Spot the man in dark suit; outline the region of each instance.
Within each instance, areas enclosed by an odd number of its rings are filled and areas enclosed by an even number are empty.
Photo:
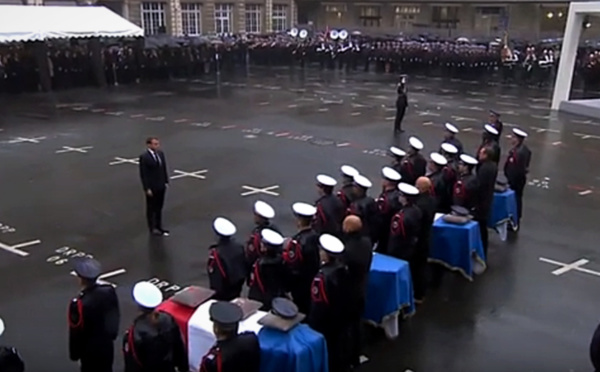
[[[497,164],[493,156],[495,152],[491,147],[484,146],[480,149],[479,156],[479,162],[477,166],[477,175],[478,191],[477,204],[474,213],[474,218],[479,224],[480,231],[485,255],[487,261],[488,245],[488,230],[487,225],[493,202],[495,185],[498,171]]]
[[[148,227],[152,235],[161,236],[168,236],[169,232],[162,227],[162,212],[166,190],[169,182],[167,171],[166,161],[164,153],[160,149],[160,143],[157,137],[149,137],[146,141],[147,147],[147,151],[140,155],[139,162],[140,177],[146,197],[146,212]]]

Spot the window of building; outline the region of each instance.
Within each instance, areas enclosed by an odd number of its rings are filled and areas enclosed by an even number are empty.
[[[381,7],[377,6],[360,6],[360,14],[359,18],[360,22],[363,27],[380,27],[381,23]]]
[[[394,12],[393,27],[405,31],[410,31],[412,27],[413,23],[415,23],[417,15],[420,14],[420,7],[416,6],[394,6]]]
[[[330,25],[330,27],[340,26],[343,22],[343,18],[347,10],[346,4],[325,4],[324,6],[325,14],[325,18],[326,24]]]
[[[459,21],[459,6],[432,6],[432,22],[436,27],[441,28],[456,28]]]
[[[232,27],[233,5],[229,4],[215,4],[215,11],[214,15],[215,21],[215,30],[217,34],[229,33],[233,32]]]
[[[166,20],[165,12],[166,4],[159,2],[141,2],[142,23],[142,27],[146,35],[153,35],[165,32],[165,18]]]
[[[182,24],[184,35],[195,36],[202,34],[201,19],[202,19],[201,12],[201,4],[195,3],[181,3]]]
[[[287,30],[287,5],[275,4],[273,5],[272,20],[272,27],[274,32],[281,32]]]
[[[261,33],[261,19],[262,9],[260,5],[254,4],[246,4],[245,17],[246,23],[245,21],[246,32],[251,33]]]

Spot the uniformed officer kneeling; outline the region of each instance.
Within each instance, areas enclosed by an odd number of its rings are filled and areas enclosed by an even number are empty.
[[[141,313],[134,321],[132,326],[126,332],[123,339],[123,352],[125,363],[125,372],[184,372],[189,370],[187,351],[179,328],[173,317],[167,313],[155,311],[155,309],[163,300],[162,292],[154,285],[148,282],[139,282],[134,286],[133,297],[138,306]]]
[[[25,368],[24,363],[20,356],[18,352],[15,348],[4,346],[0,346],[0,371],[5,372],[24,372]],[[0,336],[2,335],[5,329],[4,322],[0,318]]]
[[[209,310],[210,319],[213,323],[213,331],[216,337],[217,342],[203,358],[200,367],[200,372],[259,372],[260,364],[260,348],[257,336],[251,332],[244,332],[238,335],[238,326],[243,317],[243,311],[239,306],[229,302],[223,302],[219,301],[212,304]]]

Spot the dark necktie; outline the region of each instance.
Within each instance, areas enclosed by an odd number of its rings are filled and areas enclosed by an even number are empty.
[[[161,164],[160,159],[157,153],[155,152],[151,152],[152,155],[155,161],[159,164]]]

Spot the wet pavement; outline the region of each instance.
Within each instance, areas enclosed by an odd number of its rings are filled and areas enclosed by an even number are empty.
[[[293,234],[292,202],[315,200],[314,175],[321,172],[337,175],[340,164],[353,164],[373,180],[378,180],[387,147],[397,141],[391,136],[394,112],[395,82],[393,77],[332,72],[255,69],[226,79],[173,82],[169,84],[111,88],[110,93],[84,90],[60,93],[54,97],[30,96],[3,98],[0,119],[0,314],[8,327],[1,343],[19,347],[29,371],[74,372],[77,365],[68,361],[65,311],[70,297],[77,293],[76,281],[70,275],[72,257],[90,254],[102,261],[107,280],[117,285],[122,307],[122,330],[132,321],[136,310],[129,294],[134,283],[143,279],[159,280],[167,295],[184,285],[207,283],[204,265],[212,235],[210,224],[214,217],[224,215],[236,222],[242,240],[252,227],[251,205],[259,198],[271,203],[277,211],[275,222],[288,234]],[[467,150],[475,150],[489,107],[501,112],[506,134],[516,125],[531,133],[527,141],[533,153],[529,185],[526,189],[522,231],[506,243],[492,236],[488,271],[471,283],[456,275],[447,275],[441,288],[432,291],[414,316],[401,324],[401,336],[394,343],[372,334],[365,353],[370,360],[360,368],[367,372],[384,370],[426,372],[589,371],[588,344],[598,320],[600,254],[597,250],[600,195],[600,122],[577,117],[550,114],[548,92],[416,77],[409,78],[410,108],[403,124],[407,132],[399,141],[402,146],[412,133],[421,136],[427,154],[438,149],[444,121],[452,121],[462,129],[460,136]],[[145,226],[143,196],[134,159],[145,149],[144,139],[151,134],[160,137],[173,178],[163,212],[171,237],[149,239]],[[508,140],[502,139],[504,156],[509,149]],[[560,271],[559,263],[576,263]],[[123,366],[118,352],[116,371]]]

